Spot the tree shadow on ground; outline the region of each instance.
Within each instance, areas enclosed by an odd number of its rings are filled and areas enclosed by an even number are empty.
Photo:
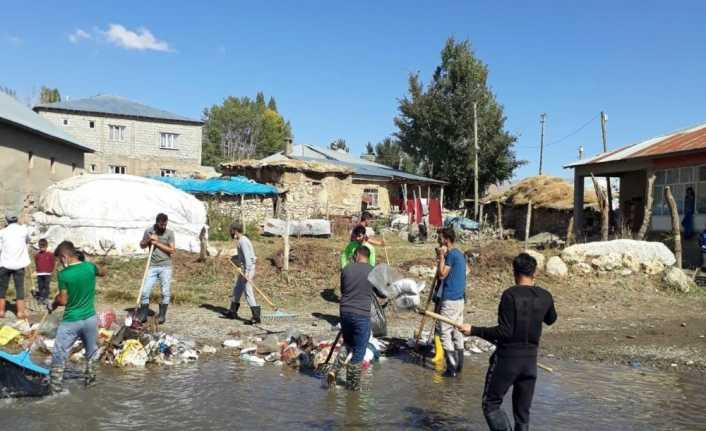
[[[335,315],[326,314],[317,312],[311,313],[312,317],[313,317],[317,319],[324,320],[331,325],[334,326],[339,323],[340,319],[339,316]]]
[[[325,289],[321,292],[321,296],[325,301],[334,303],[338,303],[340,302],[340,298],[332,287],[328,289]]]

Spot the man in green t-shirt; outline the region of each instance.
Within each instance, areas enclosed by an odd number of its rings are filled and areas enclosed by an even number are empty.
[[[342,270],[349,264],[354,262],[354,256],[355,252],[360,246],[364,246],[369,249],[370,253],[369,261],[370,265],[374,267],[376,263],[375,249],[366,239],[366,230],[364,226],[360,225],[354,228],[351,236],[351,240],[341,254],[340,262]]]
[[[63,320],[58,326],[50,372],[50,386],[52,393],[61,393],[64,370],[64,364],[76,340],[81,338],[85,351],[86,364],[85,385],[87,386],[94,382],[96,377],[97,329],[98,324],[95,309],[95,296],[96,276],[105,276],[105,269],[85,260],[83,254],[69,241],[64,241],[56,248],[54,255],[60,262],[64,269],[58,273],[58,284],[59,292],[53,302],[48,307],[50,312],[60,306],[65,306]]]

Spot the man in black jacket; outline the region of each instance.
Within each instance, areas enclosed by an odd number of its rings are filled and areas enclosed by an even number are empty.
[[[509,419],[501,407],[503,398],[512,385],[513,412],[515,421],[515,431],[529,430],[530,410],[537,374],[537,353],[542,330],[542,323],[553,324],[557,318],[553,299],[550,293],[544,289],[534,285],[535,259],[526,253],[521,253],[513,261],[513,271],[516,285],[504,291],[501,298],[498,315],[498,325],[493,327],[474,327],[465,324],[463,331],[466,335],[478,336],[496,345],[496,350],[490,358],[482,400],[482,408],[491,431],[512,431]]]

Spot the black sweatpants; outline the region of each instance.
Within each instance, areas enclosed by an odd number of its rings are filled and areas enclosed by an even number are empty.
[[[50,291],[51,275],[37,275],[37,299],[44,300],[48,299]]]
[[[503,398],[511,386],[513,387],[512,399],[515,424],[514,431],[529,430],[530,410],[537,374],[537,361],[536,356],[524,357],[499,357],[495,352],[490,358],[482,400],[482,407],[486,420],[491,431],[509,431],[513,429],[506,414],[501,408]]]
[[[0,299],[4,299],[6,292],[9,287],[10,278],[13,277],[16,293],[16,300],[24,300],[25,297],[24,292],[24,281],[25,269],[12,270],[5,268],[0,268]]]

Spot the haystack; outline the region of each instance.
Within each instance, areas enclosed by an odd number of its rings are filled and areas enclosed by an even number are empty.
[[[526,205],[531,200],[534,207],[561,210],[569,210],[573,208],[574,194],[574,186],[567,181],[557,177],[541,175],[526,178],[511,186],[509,189],[493,194],[486,195],[483,199],[483,203],[491,203],[499,200],[507,205],[518,206]],[[586,190],[584,193],[584,207],[598,208],[598,201],[594,190]]]
[[[303,172],[312,172],[322,174],[344,174],[346,175],[354,173],[351,169],[347,167],[319,161],[286,159],[269,161],[265,161],[250,159],[246,159],[222,163],[221,167],[226,170],[255,170],[263,168],[271,168],[280,169],[284,171]]]

